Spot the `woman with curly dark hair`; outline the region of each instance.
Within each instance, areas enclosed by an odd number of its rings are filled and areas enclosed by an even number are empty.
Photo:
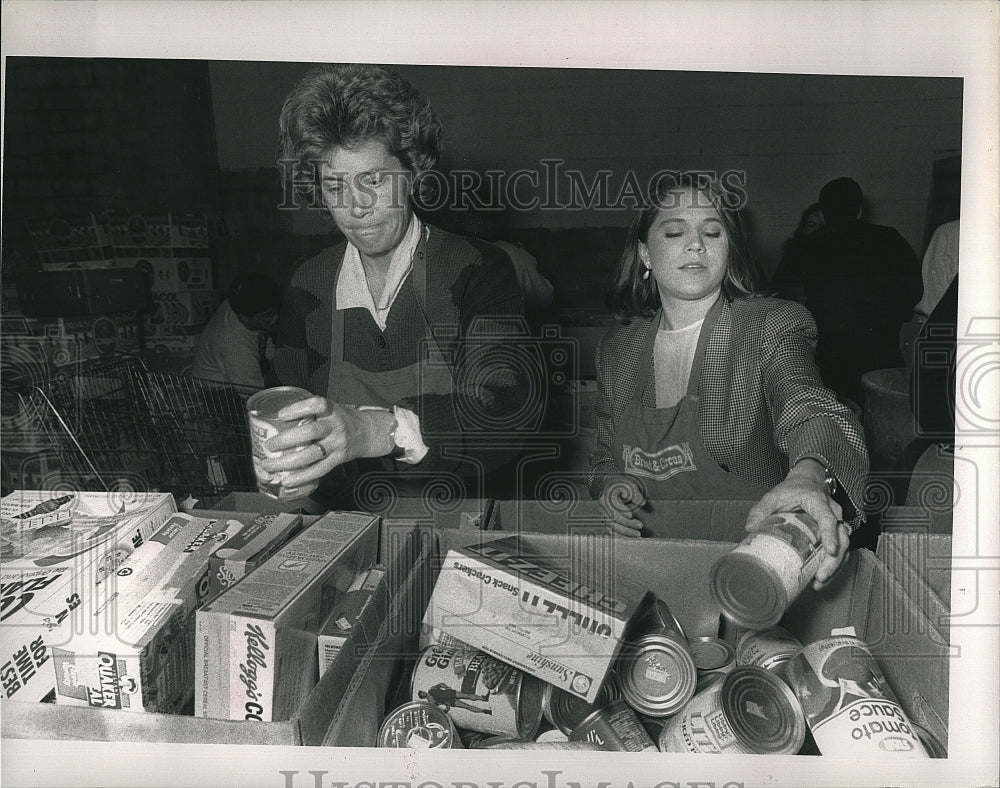
[[[641,535],[644,503],[654,500],[757,500],[746,526],[751,529],[775,512],[800,507],[818,520],[827,554],[816,575],[818,586],[828,581],[843,560],[849,541],[850,522],[859,526],[868,460],[862,430],[853,414],[821,383],[812,354],[816,339],[816,327],[808,311],[796,303],[757,296],[758,274],[747,246],[736,193],[713,181],[683,177],[661,179],[647,206],[633,222],[613,282],[610,302],[622,324],[604,336],[597,350],[597,447],[591,458],[590,485],[592,495],[603,502],[611,531],[628,536]],[[742,537],[736,528],[724,537],[737,541]]]
[[[268,448],[283,454],[264,462],[264,470],[280,480],[284,497],[309,495],[324,478],[319,497],[343,507],[367,473],[417,494],[430,481],[465,479],[470,485],[458,494],[483,495],[486,476],[512,457],[509,449],[484,447],[483,435],[509,426],[523,406],[527,381],[498,356],[503,330],[524,313],[514,269],[504,257],[485,253],[482,246],[422,222],[414,210],[418,190],[430,183],[441,145],[440,122],[427,100],[396,72],[382,66],[343,64],[316,68],[301,79],[286,98],[279,120],[283,164],[291,164],[297,184],[319,183],[322,203],[345,238],[306,261],[295,271],[283,302],[275,370],[282,383],[307,389],[316,396],[285,408],[282,419],[307,421],[271,439]]]

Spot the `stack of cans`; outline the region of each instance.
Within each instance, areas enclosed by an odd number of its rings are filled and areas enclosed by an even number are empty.
[[[946,757],[946,749],[930,731],[909,721],[885,682],[874,658],[861,639],[845,635],[804,644],[782,626],[723,628],[722,636],[688,637],[665,601],[651,596],[630,625],[617,660],[592,703],[546,683],[452,638],[446,645],[429,645],[421,654],[412,675],[411,700],[388,715],[378,740],[380,747],[581,750],[739,754],[800,754],[855,755],[866,750],[886,755]]]

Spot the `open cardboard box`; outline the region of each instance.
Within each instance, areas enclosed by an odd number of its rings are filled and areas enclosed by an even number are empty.
[[[128,712],[42,703],[4,701],[2,708],[2,737],[7,738],[107,741],[237,744],[316,745],[322,740],[334,711],[353,677],[362,656],[373,644],[364,634],[376,631],[386,618],[386,596],[381,596],[382,603],[370,606],[331,667],[324,673],[295,714],[285,721],[253,722],[199,718],[194,716]],[[396,597],[401,582],[412,575],[412,567],[421,553],[430,555],[432,539],[429,533],[402,524],[386,533],[383,525],[383,535],[392,552],[379,556],[387,569],[385,580],[389,599]],[[232,512],[213,510],[192,510],[202,517],[223,517]],[[317,520],[316,516],[304,516],[308,526]]]
[[[853,550],[833,582],[820,593],[807,588],[787,613],[782,623],[805,643],[829,636],[832,628],[852,626],[867,643],[907,714],[947,746],[949,650],[947,637],[871,551]],[[624,576],[665,598],[690,637],[719,633],[720,613],[709,593],[709,571],[713,562],[732,547],[731,543],[678,539],[626,539],[603,536],[598,523],[574,519],[571,535],[566,534],[567,516],[545,502],[497,502],[504,531],[516,530],[533,549],[568,559],[568,564],[592,578],[595,571],[608,576]],[[431,593],[440,562],[449,548],[500,538],[504,533],[442,530],[437,532],[437,551],[435,557],[421,557],[399,589],[375,645],[362,660],[337,709],[321,744],[329,746],[373,746],[385,713],[409,699],[406,689],[416,655],[420,624]],[[686,520],[689,527],[711,529],[714,517],[730,516],[739,504],[687,502],[667,505],[663,512]],[[529,533],[529,526],[549,533]]]

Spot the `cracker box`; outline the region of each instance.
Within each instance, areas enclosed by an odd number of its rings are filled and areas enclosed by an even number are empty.
[[[618,651],[626,625],[644,597],[644,590],[620,576],[595,577],[592,586],[571,578],[574,555],[555,557],[533,552],[513,536],[493,542],[474,544],[447,552],[424,619],[425,626],[452,636],[526,672],[592,703]]]
[[[331,666],[355,629],[363,626],[366,611],[373,605],[381,605],[384,609],[386,602],[385,573],[384,569],[376,567],[359,573],[355,580],[343,595],[338,598],[319,632],[317,641],[320,677]],[[375,632],[364,632],[366,639],[370,641]]]
[[[52,648],[65,642],[72,628],[71,613],[90,600],[87,589],[94,589],[161,527],[176,510],[172,495],[165,493],[132,493],[127,496],[110,493],[24,490],[11,493],[0,501],[5,562],[0,567],[0,679],[3,697],[38,702],[54,690],[54,677],[50,662]]]
[[[245,577],[302,529],[303,523],[301,515],[288,513],[272,514],[257,514],[231,513],[225,540],[217,543],[209,558],[208,588],[206,601],[210,601]]]
[[[197,612],[195,716],[237,720],[264,721],[286,719],[318,680],[315,631],[321,621],[323,600],[330,586],[345,592],[359,571],[374,565],[378,551],[379,517],[363,513],[331,512],[320,518],[240,582]]]
[[[94,596],[94,605],[85,603],[73,615],[75,625],[66,642],[52,649],[58,704],[171,713],[180,711],[193,692],[193,613],[208,592],[208,566],[210,553],[225,537],[227,527],[244,527],[238,522],[201,518],[176,513],[101,584],[107,587]]]

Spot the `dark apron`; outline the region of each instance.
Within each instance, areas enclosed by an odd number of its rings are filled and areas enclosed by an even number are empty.
[[[332,311],[330,361],[326,397],[334,402],[356,405],[372,405],[391,408],[399,400],[421,394],[434,394],[451,395],[453,388],[453,380],[450,366],[444,361],[445,357],[435,339],[426,312],[426,233],[415,250],[410,276],[424,326],[426,356],[420,361],[399,369],[382,372],[368,372],[344,360],[344,311],[337,309],[335,290],[332,299]]]
[[[662,312],[651,323],[644,339],[639,371],[633,392],[612,436],[612,452],[617,469],[637,479],[641,485],[648,503],[647,510],[654,511],[656,500],[759,500],[768,489],[746,481],[722,469],[710,455],[702,440],[698,427],[699,388],[706,346],[723,304],[721,297],[709,311],[701,328],[686,393],[676,405],[666,408],[647,408],[642,405],[642,397],[647,381]],[[744,523],[734,526],[733,535],[738,541]],[[667,524],[668,535],[679,535],[676,529]],[[650,531],[662,530],[654,526]]]
[[[330,360],[326,396],[331,401],[343,404],[379,406],[389,408],[402,399],[424,394],[450,395],[453,390],[453,378],[450,366],[433,334],[426,312],[426,232],[414,252],[410,277],[424,326],[423,359],[400,369],[381,372],[370,372],[344,360],[344,311],[337,309],[335,289],[332,298]],[[366,458],[337,467],[321,481],[320,490],[314,496],[330,508],[360,508],[377,511],[380,504],[392,503],[385,499],[385,482],[391,479],[394,492],[401,497],[419,497],[430,480],[417,473],[407,474],[394,467],[391,461],[381,458]]]

